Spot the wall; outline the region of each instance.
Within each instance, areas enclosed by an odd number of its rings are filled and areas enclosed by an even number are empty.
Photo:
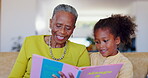
[[[43,5],[41,0],[1,0],[1,19],[0,42],[0,52],[6,52],[11,51],[12,45],[13,47],[14,39],[15,39],[19,36],[22,36],[23,38],[23,40],[26,36],[35,35],[36,28],[35,27],[35,22],[37,22],[36,16],[41,16],[42,13],[40,9],[38,9],[39,7],[37,3],[37,2]],[[148,30],[147,32],[148,26],[148,21],[147,23],[148,17],[148,10],[147,12],[148,6],[148,1],[137,1],[132,4],[131,3],[130,11],[129,13],[134,16],[136,17],[136,22],[138,26],[138,30],[137,34],[136,43],[137,52],[146,52],[148,51],[147,44],[148,42],[145,40],[148,40],[148,35],[147,37]],[[41,20],[44,21],[48,20],[50,17],[46,16],[43,16],[48,18],[42,18],[47,20]],[[54,7],[51,5],[49,5],[51,3],[50,2],[46,3],[47,5]],[[51,12],[54,9],[50,9]],[[46,23],[44,26],[48,26]],[[43,34],[46,33],[48,32],[43,32]],[[35,13],[38,12],[38,14]],[[39,28],[37,28],[37,29],[41,29]],[[47,14],[50,15],[52,14]],[[46,8],[48,8],[47,6]],[[47,29],[46,31],[48,31]],[[75,34],[74,35],[75,37]]]
[[[0,52],[1,50],[1,0],[0,1]]]
[[[148,43],[147,39],[148,41],[148,34],[147,36],[148,30],[147,31],[148,27],[148,1],[137,1],[133,3],[131,7],[131,12],[130,13],[131,15],[136,17],[136,21],[135,21],[138,26],[137,28],[138,32],[137,30],[136,43],[136,51],[139,52],[147,52],[148,50],[148,46],[147,48]]]
[[[20,36],[23,38],[30,35],[34,35],[35,33],[35,23],[36,7],[36,0],[2,0],[1,17],[1,45],[0,49],[1,47],[1,52],[7,52],[11,51],[11,49],[15,40],[17,40],[17,37]]]

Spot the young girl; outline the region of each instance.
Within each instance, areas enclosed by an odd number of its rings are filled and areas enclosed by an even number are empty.
[[[129,43],[131,35],[134,35],[135,33],[136,26],[135,23],[134,24],[129,16],[113,15],[111,17],[99,20],[95,25],[94,28],[94,38],[96,45],[97,48],[99,52],[98,53],[94,53],[90,54],[91,61],[91,65],[94,66],[102,65],[113,64],[124,63],[124,64],[121,69],[119,73],[118,74],[117,78],[133,78],[133,67],[131,62],[126,57],[122,55],[118,49],[118,47],[121,42],[125,44]]]

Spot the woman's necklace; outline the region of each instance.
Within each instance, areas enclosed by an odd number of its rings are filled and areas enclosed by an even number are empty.
[[[58,61],[59,60],[63,59],[66,53],[67,47],[67,40],[66,42],[64,50],[64,52],[60,58],[55,58],[52,52],[52,47],[50,46],[51,42],[51,36],[49,36],[49,42],[50,54],[52,58],[53,59]]]

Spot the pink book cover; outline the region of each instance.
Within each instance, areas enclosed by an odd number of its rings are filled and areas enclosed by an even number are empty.
[[[64,63],[57,61],[52,60],[45,57],[39,55],[33,54],[32,61],[32,66],[31,71],[30,78],[52,78],[52,74],[54,74],[58,76],[58,78],[60,78],[60,74],[59,76],[58,71],[62,71],[66,76],[68,78],[69,78],[68,73],[71,72],[74,76],[76,78],[116,78],[117,75],[121,68],[123,64],[114,64],[110,65],[96,66],[80,67],[78,67]]]
[[[57,75],[59,78],[60,78],[60,74],[59,76],[58,71],[62,71],[67,77],[68,78],[68,73],[71,72],[72,72],[75,77],[75,78],[79,78],[77,77],[76,77],[79,72],[78,67],[74,66],[64,63],[52,60],[53,59],[49,59],[45,57],[39,55],[33,54],[32,59],[32,64],[30,78],[53,78],[52,75],[53,74]]]

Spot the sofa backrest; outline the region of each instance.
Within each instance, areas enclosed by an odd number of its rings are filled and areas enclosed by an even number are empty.
[[[130,52],[126,53],[121,53],[128,58],[132,63],[134,68],[133,71],[134,69],[134,78],[146,78],[146,77],[148,73],[148,52],[133,52],[129,53]],[[10,73],[13,66],[15,62],[19,52],[0,52],[0,78],[8,78],[8,76]]]
[[[129,53],[121,53],[128,58],[132,63],[133,65],[134,77],[132,78],[147,78],[148,72],[148,52],[133,52]]]
[[[9,73],[10,73],[13,66],[17,57],[19,52],[0,52],[0,78],[8,78]]]

